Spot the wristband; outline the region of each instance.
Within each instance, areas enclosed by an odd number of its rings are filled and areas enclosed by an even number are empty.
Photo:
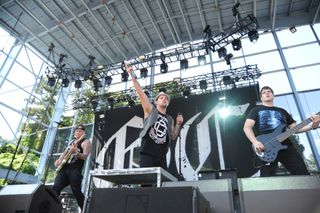
[[[133,70],[130,72],[131,77],[137,79],[137,77]]]

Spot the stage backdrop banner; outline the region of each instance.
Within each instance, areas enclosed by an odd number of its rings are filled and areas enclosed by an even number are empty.
[[[255,106],[258,99],[258,90],[256,86],[234,89],[218,93],[214,93],[195,95],[185,98],[184,97],[172,99],[166,112],[175,119],[180,111],[184,117],[183,127],[177,140],[172,142],[167,157],[169,172],[175,175],[182,174],[185,180],[198,180],[198,173],[204,171],[216,171],[221,170],[236,169],[238,177],[250,177],[258,171],[253,165],[253,158],[254,154],[250,144],[243,131],[243,125],[247,114],[252,107]],[[139,167],[139,150],[141,141],[139,134],[143,125],[143,113],[141,104],[131,108],[126,107],[109,110],[96,115],[95,122],[95,130],[94,139],[102,148],[97,149],[96,158],[97,165],[101,168],[106,169],[113,169],[134,168]],[[228,111],[228,115],[224,116]],[[221,100],[223,96],[225,99]]]

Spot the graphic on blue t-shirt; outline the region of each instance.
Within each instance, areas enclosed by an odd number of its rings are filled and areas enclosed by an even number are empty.
[[[263,110],[258,113],[259,118],[259,130],[260,132],[271,131],[275,129],[278,126],[283,123],[285,123],[283,115],[278,111],[270,110]]]

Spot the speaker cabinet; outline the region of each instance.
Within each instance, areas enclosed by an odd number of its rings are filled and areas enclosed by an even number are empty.
[[[261,213],[284,213],[282,212],[299,213],[305,212],[312,213],[320,213],[320,180],[319,176],[289,176],[287,177],[271,177],[249,178],[238,179],[239,192],[241,212],[252,213],[260,212]]]
[[[190,186],[197,187],[202,195],[206,198],[205,199],[209,201],[211,210],[212,213],[218,212],[219,213],[233,213],[234,211],[233,193],[232,188],[232,184],[231,179],[222,179],[218,180],[210,180],[190,181],[168,182],[163,182],[162,186],[165,187],[181,187]]]
[[[29,212],[32,213],[56,213],[62,211],[61,203],[59,198],[57,194],[50,188],[46,186],[37,184],[22,184],[20,185],[8,185],[1,189],[0,194],[0,208],[2,213],[16,213],[14,212],[25,213]]]
[[[205,213],[209,212],[209,204],[194,187],[180,187],[164,188],[143,187],[139,188],[93,188],[91,200],[89,202],[89,207],[88,212],[93,213]]]

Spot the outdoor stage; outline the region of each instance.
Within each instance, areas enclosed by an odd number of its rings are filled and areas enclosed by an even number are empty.
[[[195,213],[258,213],[281,213],[285,212],[296,213],[320,213],[320,178],[318,175],[306,176],[285,176],[261,178],[237,178],[235,184],[233,178],[228,178],[212,179],[193,181],[177,181],[175,177],[160,168],[141,168],[137,169],[108,170],[91,171],[89,184],[87,190],[85,208],[85,213],[188,213],[186,212]],[[10,185],[3,188],[0,192],[0,207],[2,213],[23,212],[41,213],[72,212],[66,209],[61,209],[61,203],[57,201],[57,196],[53,194],[49,187],[40,185]],[[102,181],[108,181],[109,186],[106,188]],[[149,187],[141,187],[141,184],[149,184]]]

